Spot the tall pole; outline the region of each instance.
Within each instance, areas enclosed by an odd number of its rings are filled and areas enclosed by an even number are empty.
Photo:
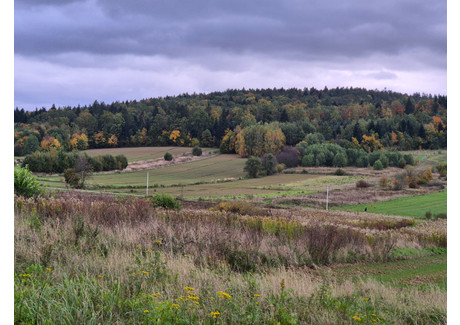
[[[326,205],[326,209],[328,212],[328,197],[329,189],[329,185],[327,185],[327,192]]]
[[[149,176],[149,172],[147,172],[147,176],[146,189],[146,196],[148,196],[148,188]]]

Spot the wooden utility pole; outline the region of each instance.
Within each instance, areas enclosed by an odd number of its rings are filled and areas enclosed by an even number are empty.
[[[149,172],[147,172],[147,176],[146,189],[146,196],[148,196],[148,190],[149,176]]]
[[[328,197],[329,189],[329,185],[327,185],[327,191],[326,206],[326,211],[328,211]]]

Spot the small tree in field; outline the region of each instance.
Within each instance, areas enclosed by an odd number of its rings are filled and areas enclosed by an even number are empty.
[[[193,146],[192,152],[193,156],[201,156],[202,154],[202,149],[200,147],[196,146],[194,148]]]
[[[166,154],[165,152],[164,159],[164,160],[168,161],[172,161],[173,159],[173,157],[171,153],[167,152]]]
[[[247,160],[245,165],[244,170],[245,171],[247,172],[249,177],[252,178],[257,178],[262,168],[262,163],[260,158],[254,156],[250,156]]]

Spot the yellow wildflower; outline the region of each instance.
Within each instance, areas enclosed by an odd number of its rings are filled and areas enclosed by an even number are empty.
[[[149,313],[151,311],[147,310],[144,310],[144,313]]]
[[[252,296],[256,297],[260,297],[260,294],[255,294]]]
[[[22,277],[28,277],[31,275],[29,274],[21,274]]]
[[[156,294],[150,294],[154,297],[158,297],[158,295]]]
[[[173,307],[177,309],[181,306],[177,304],[172,304],[171,307]]]
[[[184,290],[193,291],[194,289],[194,288],[186,286],[184,289]]]
[[[104,276],[102,275],[98,275],[98,278],[102,278]]]
[[[376,317],[376,314],[372,314],[372,316]]]
[[[220,297],[232,298],[232,296],[222,291],[219,291],[218,294],[219,298]]]
[[[142,273],[145,274],[149,274],[149,272],[143,270]]]
[[[47,271],[52,271],[52,269],[50,268],[46,268]]]

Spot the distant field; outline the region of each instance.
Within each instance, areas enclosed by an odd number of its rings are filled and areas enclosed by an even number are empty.
[[[398,287],[433,285],[438,286],[443,290],[447,290],[447,253],[441,253],[438,255],[424,256],[417,258],[406,260],[388,262],[382,263],[358,265],[353,265],[335,268],[332,270],[334,275],[340,278],[351,277],[363,279],[375,279],[380,282],[391,284]]]
[[[115,148],[93,149],[88,150],[84,151],[91,156],[103,155],[107,154],[116,155],[122,154],[126,156],[129,162],[136,161],[140,161],[144,160],[155,159],[163,157],[166,152],[170,152],[174,156],[178,155],[182,155],[185,153],[191,153],[192,148],[188,147],[139,147]],[[215,151],[218,149],[208,148],[202,148],[203,151]]]
[[[416,169],[426,169],[430,167],[436,166],[440,163],[447,163],[447,150],[417,150],[413,151],[406,151],[401,153],[414,155],[414,158],[417,163]]]
[[[429,211],[434,215],[441,213],[447,213],[447,190],[442,190],[444,191],[423,195],[418,195],[416,196],[399,198],[386,201],[375,202],[371,208],[371,204],[363,204],[338,207],[333,209],[337,209],[361,212],[367,207],[367,211],[372,213],[403,216],[414,217],[424,217],[426,212]]]

